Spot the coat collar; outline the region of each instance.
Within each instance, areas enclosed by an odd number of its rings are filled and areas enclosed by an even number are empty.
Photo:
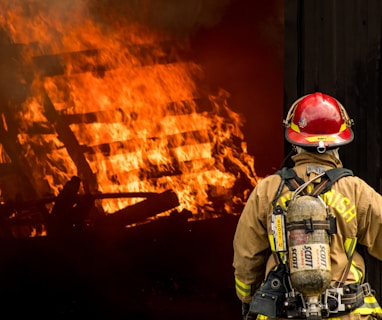
[[[343,166],[341,160],[332,155],[328,153],[318,154],[320,153],[306,152],[302,152],[291,157],[294,162],[296,166],[308,164],[313,164],[326,166],[336,168],[342,168]]]

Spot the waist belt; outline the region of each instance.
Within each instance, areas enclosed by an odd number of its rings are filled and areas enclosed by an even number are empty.
[[[364,304],[364,297],[372,295],[372,291],[368,282],[363,284],[351,284],[340,287],[328,288],[324,293],[322,298],[323,306],[323,316],[332,316],[332,314],[340,315],[349,313],[355,309],[358,308]]]

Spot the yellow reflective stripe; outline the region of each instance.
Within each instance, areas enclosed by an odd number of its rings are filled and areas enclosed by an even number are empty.
[[[332,136],[322,135],[324,136],[316,136],[306,137],[305,139],[309,142],[317,142],[322,141],[329,142],[336,141],[338,137]]]
[[[267,316],[262,314],[258,314],[256,319],[259,320],[265,320],[269,318]]]
[[[346,130],[347,126],[345,121],[341,126],[339,132],[341,132],[345,130]]]
[[[357,237],[352,237],[354,238],[346,238],[344,242],[344,247],[346,255],[348,259],[352,259],[351,258],[355,250],[357,242]],[[363,274],[361,270],[359,269],[354,261],[353,260],[350,269],[350,273],[351,271],[354,276],[356,284],[357,283],[361,283],[363,279]]]
[[[382,313],[382,309],[374,296],[366,296],[368,297],[364,297],[364,304],[360,307],[352,311],[351,313],[358,313],[363,315],[367,315],[375,313]]]
[[[362,273],[353,263],[350,268],[350,273],[351,271],[354,276],[355,282],[356,283],[361,283],[362,277]]]
[[[244,297],[247,297],[251,295],[251,285],[246,284],[241,281],[237,278],[235,276],[235,286],[238,293]]]
[[[274,237],[272,234],[268,234],[268,237],[271,249],[272,252],[276,252]],[[286,259],[286,254],[283,252],[277,252],[277,253],[279,257],[281,262],[284,264],[287,262]]]
[[[345,251],[348,259],[352,256],[356,247],[357,242],[357,238],[346,238],[344,244]]]
[[[355,283],[362,283],[363,281],[363,275],[362,271],[358,268],[355,262],[353,261],[351,266],[350,269],[350,273],[351,271],[353,275],[355,280]]]
[[[270,245],[272,252],[275,252],[275,245],[274,238],[273,234],[268,234],[268,237]]]
[[[294,131],[299,133],[300,131],[299,127],[297,126],[299,125],[297,125],[292,122],[290,124],[290,128]]]

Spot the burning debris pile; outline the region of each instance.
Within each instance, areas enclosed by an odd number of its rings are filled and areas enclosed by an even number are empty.
[[[96,225],[126,226],[177,213],[186,213],[189,220],[213,218],[225,214],[235,214],[239,212],[249,192],[257,182],[253,157],[248,154],[241,130],[243,119],[228,106],[229,94],[223,90],[211,92],[203,78],[203,68],[187,56],[187,41],[167,28],[158,28],[159,23],[148,24],[144,17],[152,17],[146,11],[151,1],[132,2],[123,6],[118,2],[112,5],[107,1],[93,1],[7,0],[1,2],[0,33],[1,56],[0,103],[0,149],[1,235],[16,237],[39,236],[64,228],[65,221],[69,222],[69,228],[83,224]],[[209,11],[216,11],[211,0]],[[153,1],[155,9],[161,1]],[[216,1],[219,8],[225,1]],[[203,14],[204,24],[208,20]]]

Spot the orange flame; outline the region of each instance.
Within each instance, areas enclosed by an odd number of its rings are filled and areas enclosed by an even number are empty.
[[[84,176],[74,154],[82,154],[97,182],[87,191],[108,193],[131,192],[161,192],[170,188],[178,194],[180,202],[179,210],[185,209],[191,211],[195,218],[210,217],[215,205],[227,213],[235,213],[235,203],[244,202],[249,188],[257,183],[253,157],[248,154],[241,128],[243,121],[240,115],[231,110],[228,104],[229,94],[223,90],[216,93],[209,92],[203,78],[203,68],[181,53],[187,52],[187,42],[175,39],[161,29],[156,30],[135,20],[114,19],[106,7],[88,7],[81,1],[58,2],[9,0],[0,4],[3,13],[0,24],[12,45],[21,45],[21,59],[19,64],[23,71],[17,73],[17,83],[28,86],[28,94],[15,116],[19,124],[18,143],[33,172],[31,176],[37,196],[57,195],[72,175]],[[101,200],[104,211],[110,214],[136,202],[140,199]],[[74,151],[68,148],[68,140],[75,141]]]

